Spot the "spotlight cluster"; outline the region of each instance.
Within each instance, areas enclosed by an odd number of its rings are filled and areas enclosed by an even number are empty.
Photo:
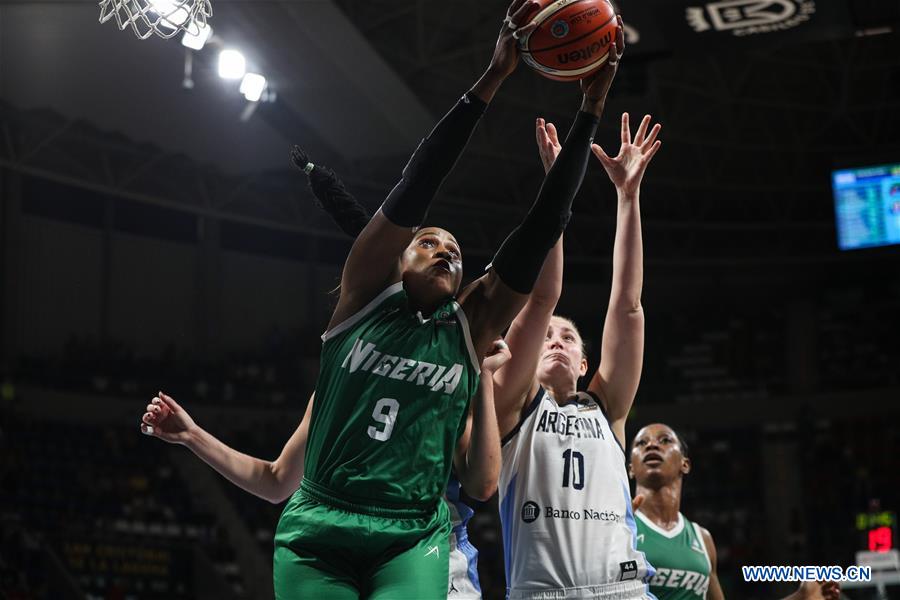
[[[209,43],[220,47],[218,62],[218,73],[220,77],[226,80],[240,81],[239,91],[250,103],[273,101],[275,97],[274,91],[270,89],[266,77],[259,73],[248,71],[246,58],[240,51],[232,48],[227,48],[220,38],[213,36],[213,30],[207,23],[192,30],[186,30],[182,38],[182,45],[194,51],[200,51]],[[185,81],[190,79],[187,75]]]

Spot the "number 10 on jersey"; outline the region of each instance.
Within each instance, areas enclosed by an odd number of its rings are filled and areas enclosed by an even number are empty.
[[[369,426],[367,432],[370,437],[378,441],[387,441],[391,436],[399,409],[399,404],[396,399],[388,398],[381,398],[376,404],[371,417],[377,422],[384,426],[380,429],[374,425]]]
[[[563,478],[562,487],[571,487],[577,490],[584,489],[584,457],[582,453],[568,449],[563,454],[564,461]]]

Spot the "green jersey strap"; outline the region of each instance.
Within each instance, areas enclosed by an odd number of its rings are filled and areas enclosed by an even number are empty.
[[[349,329],[378,307],[383,302],[391,296],[399,292],[403,289],[403,282],[399,281],[386,288],[362,308],[358,311],[340,323],[323,333],[321,336],[322,341],[326,342],[330,339]]]
[[[477,374],[480,374],[480,363],[476,352],[474,346],[469,323],[462,306],[458,302],[454,300],[452,306],[459,321],[464,337],[470,361]]]
[[[695,522],[690,522],[693,527],[696,535],[696,539],[703,550],[710,572],[712,571],[712,567],[711,562],[709,551],[706,545],[702,532],[702,528]]]

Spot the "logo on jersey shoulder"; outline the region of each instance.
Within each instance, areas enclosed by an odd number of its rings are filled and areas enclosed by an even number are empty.
[[[428,386],[432,391],[453,394],[460,382],[464,369],[462,364],[457,363],[449,367],[383,353],[377,349],[375,344],[366,342],[357,337],[341,365],[341,369],[347,369],[351,374],[359,371],[410,383],[417,386]]]
[[[428,319],[424,318],[421,312],[417,312],[416,315],[421,325],[422,324],[426,323],[433,318],[436,325],[456,325],[457,321],[453,317],[453,313],[443,309],[441,312],[437,313]]]
[[[540,507],[535,503],[531,501],[527,501],[522,505],[521,516],[522,520],[526,523],[531,523],[537,520],[540,515]]]
[[[596,401],[588,395],[583,393],[579,394],[577,402],[577,408],[578,412],[586,412],[600,410],[600,408]]]
[[[442,311],[435,316],[435,324],[440,325],[456,325],[457,321],[453,316],[453,314],[447,311]]]
[[[633,560],[631,561],[620,562],[620,574],[619,581],[623,581],[636,579],[637,577],[638,570],[636,561]]]

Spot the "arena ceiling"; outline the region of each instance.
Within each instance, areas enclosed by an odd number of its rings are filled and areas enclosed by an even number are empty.
[[[296,201],[303,186],[285,167],[288,144],[297,141],[341,172],[359,195],[373,205],[390,188],[409,153],[434,120],[478,77],[488,60],[506,3],[494,0],[308,0],[296,1],[213,0],[215,34],[240,49],[268,76],[279,97],[274,103],[260,105],[246,122],[239,119],[247,104],[213,75],[215,52],[204,50],[193,58],[193,89],[183,89],[185,51],[176,41],[138,40],[110,24],[98,25],[96,2],[27,0],[0,3],[0,94],[4,140],[1,165],[139,199],[316,235],[333,235],[313,209]],[[676,40],[647,49],[647,35],[630,46],[619,73],[597,141],[614,151],[620,112],[651,113],[663,123],[663,146],[645,182],[643,205],[648,261],[663,264],[734,264],[738,262],[811,262],[836,259],[829,173],[834,166],[900,160],[900,12],[897,2],[851,1],[846,33],[808,40],[785,33],[775,42],[742,47],[683,45]],[[566,127],[579,103],[578,87],[544,80],[523,67],[504,86],[444,190],[433,216],[437,222],[466,230],[464,243],[487,253],[534,198],[542,177],[533,142],[534,117],[543,116]],[[591,164],[568,243],[572,254],[587,263],[608,258],[614,213],[613,193],[599,166]],[[199,177],[208,193],[203,199],[191,191]],[[629,2],[622,0],[622,12],[629,21]],[[661,16],[654,27],[666,30]]]

